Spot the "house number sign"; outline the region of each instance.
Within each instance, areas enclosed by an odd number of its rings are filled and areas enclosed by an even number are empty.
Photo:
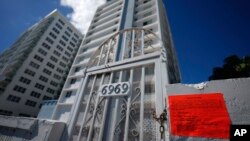
[[[101,95],[99,96],[123,96],[128,95],[128,94],[130,90],[130,83],[128,82],[121,82],[117,83],[107,84],[101,86],[99,94]]]

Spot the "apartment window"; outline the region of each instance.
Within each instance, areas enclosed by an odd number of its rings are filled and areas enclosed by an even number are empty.
[[[70,37],[70,33],[66,31],[65,30],[65,34],[69,37]]]
[[[25,93],[26,90],[27,89],[20,86],[16,85],[13,89],[13,90],[21,93]]]
[[[43,100],[51,100],[53,98],[46,96],[45,97],[44,95]]]
[[[73,36],[72,39],[76,44],[77,42],[77,41]]]
[[[70,84],[75,84],[75,83],[77,79],[73,78],[75,79],[71,79]]]
[[[67,43],[68,39],[68,38],[63,35],[62,37]]]
[[[39,78],[39,80],[44,81],[42,82],[47,82],[48,80],[49,79],[41,75]]]
[[[31,80],[24,77],[20,77],[19,81],[25,84],[30,84]]]
[[[64,68],[66,67],[66,64],[62,62],[61,62],[58,64]]]
[[[26,105],[28,106],[35,107],[37,103],[33,101],[29,100],[27,100],[25,104]]]
[[[45,56],[47,55],[47,52],[40,48],[38,51],[39,53]]]
[[[41,66],[31,61],[29,65],[34,68],[37,69]]]
[[[62,74],[63,74],[63,70],[59,68],[57,68],[56,71]]]
[[[31,117],[31,115],[22,113],[19,113],[19,116],[22,117]]]
[[[37,84],[36,82],[35,87],[41,90],[43,90],[45,86],[42,85],[38,83]]]
[[[47,65],[49,67],[53,69],[54,69],[55,65],[51,64],[53,63],[48,62]]]
[[[54,94],[55,92],[56,91],[50,88],[46,88],[48,89],[46,91],[51,94]]]
[[[45,69],[42,71],[48,75],[51,75],[52,72],[49,70],[45,68]]]
[[[42,43],[42,46],[47,49],[50,50],[51,47],[46,43]]]
[[[62,46],[66,46],[66,43],[64,41],[60,40],[59,42]]]
[[[51,60],[55,62],[56,64],[58,61],[58,59],[53,56],[51,56],[50,59]]]
[[[54,74],[53,77],[58,80],[62,79],[60,78],[62,77],[56,74]]]
[[[65,25],[65,24],[61,19],[57,20],[63,25]]]
[[[59,34],[60,32],[60,31],[53,27],[52,29],[55,33]]]
[[[58,85],[59,84],[53,81],[52,81],[49,83],[53,86],[57,87]]]
[[[35,55],[34,58],[35,59],[39,61],[39,62],[43,62],[43,58],[37,55]]]
[[[57,37],[56,35],[51,32],[48,34],[54,39],[58,38]]]
[[[82,67],[76,67],[74,71],[75,72],[79,72],[81,68]]]
[[[30,96],[37,98],[40,98],[41,94],[37,92],[33,91],[30,93]]]
[[[75,32],[74,35],[78,40],[79,38],[79,37]]]
[[[22,99],[20,97],[12,95],[9,95],[7,98],[7,100],[12,102],[19,103],[19,101]]]
[[[68,46],[67,49],[71,52],[73,52],[73,49],[72,48]]]
[[[35,72],[28,69],[27,69],[23,72],[26,74],[31,75],[29,76],[34,76],[35,74]]]
[[[65,55],[69,57],[72,55],[68,52],[66,51],[65,51]]]
[[[71,28],[67,27],[67,30],[72,33],[73,31]]]
[[[54,49],[53,54],[54,54],[59,57],[60,57],[61,54],[57,51],[55,50]]]
[[[11,116],[13,113],[14,112],[10,111],[0,109],[0,114],[2,115]]]
[[[59,45],[58,44],[56,48],[61,51],[63,51],[63,48]]]
[[[67,98],[71,97],[72,93],[72,91],[68,91],[65,96]]]
[[[74,47],[75,47],[75,44],[71,42],[70,41],[70,45]]]
[[[70,61],[66,58],[68,57],[63,56],[62,59],[67,62]]]
[[[54,42],[53,40],[48,37],[46,37],[46,41],[47,41],[51,44],[55,43]]]
[[[60,29],[61,31],[62,27],[62,26],[57,23],[56,24],[55,23],[56,27]]]

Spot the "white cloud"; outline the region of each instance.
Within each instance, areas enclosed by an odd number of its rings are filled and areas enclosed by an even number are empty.
[[[63,6],[69,7],[73,9],[73,12],[67,15],[67,16],[70,20],[71,23],[78,29],[83,33],[86,33],[94,15],[97,8],[99,6],[102,4],[104,4],[106,0],[61,0],[60,3]]]

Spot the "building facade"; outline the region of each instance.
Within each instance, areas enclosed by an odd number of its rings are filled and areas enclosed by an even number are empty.
[[[111,141],[124,140],[157,141],[168,136],[159,132],[161,126],[154,117],[163,113],[165,106],[166,85],[168,84],[180,82],[180,77],[178,65],[175,52],[172,41],[171,34],[162,0],[110,0],[98,8],[86,35],[79,49],[66,81],[59,99],[52,116],[52,119],[67,122],[67,130],[64,139],[68,140],[101,141],[99,140]]]
[[[36,117],[39,111],[42,101],[56,98],[60,93],[65,80],[79,46],[83,36],[73,25],[68,22],[66,18],[61,15],[56,9],[43,19],[24,32],[12,46],[0,54],[0,114],[4,115],[21,116],[29,116]]]

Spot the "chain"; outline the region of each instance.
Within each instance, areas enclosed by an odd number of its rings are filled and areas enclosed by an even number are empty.
[[[158,122],[160,123],[160,127],[159,130],[161,134],[161,139],[163,139],[164,132],[165,130],[164,126],[164,122],[167,121],[167,112],[165,108],[162,113],[161,113],[159,117],[157,117],[156,113],[154,110],[152,114],[154,119]]]

